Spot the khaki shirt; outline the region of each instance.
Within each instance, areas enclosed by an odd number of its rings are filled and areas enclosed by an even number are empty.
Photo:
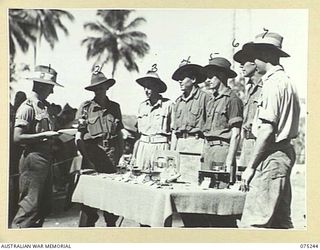
[[[260,99],[255,119],[256,121],[253,125],[253,132],[256,136],[263,119],[274,124],[275,134],[275,143],[285,139],[292,139],[298,136],[300,108],[299,99],[296,89],[293,85],[281,66],[278,65],[271,68],[262,78],[263,83],[261,99]]]
[[[185,98],[181,95],[177,100],[174,109],[174,117],[173,128],[175,131],[175,133],[185,132],[192,133],[203,132],[203,128],[205,123],[206,117],[206,105],[209,99],[209,94],[202,91],[197,87],[192,90],[189,96]]]
[[[173,104],[169,99],[161,97],[156,104],[152,106],[149,100],[142,102],[139,107],[138,114],[137,124],[138,130],[141,134],[150,136],[151,135],[163,134],[164,135],[170,135],[171,133],[172,112]]]
[[[204,135],[207,137],[216,137],[227,140],[230,140],[232,132],[231,129],[237,124],[242,123],[243,119],[243,106],[242,102],[236,94],[231,89],[227,88],[224,92],[220,93],[215,97],[214,96],[208,101],[207,108],[207,117],[206,122],[204,128]]]
[[[118,103],[111,101],[106,97],[107,101],[106,107],[101,107],[95,100],[87,101],[81,104],[77,113],[76,117],[79,121],[79,129],[83,134],[83,139],[85,140],[99,138],[108,139],[115,138],[118,132],[123,128],[121,111]]]
[[[250,79],[249,82],[250,86],[247,93],[246,97],[244,101],[243,124],[243,127],[246,129],[252,128],[252,125],[256,112],[261,93],[262,86],[262,82],[261,78],[257,84],[253,83]]]
[[[49,103],[45,101],[41,101],[37,98],[34,92],[33,95],[23,102],[16,112],[15,123],[15,127],[25,127],[25,134],[34,134],[42,132],[49,131],[53,130],[53,123],[49,116],[48,109]],[[50,140],[45,140],[47,141],[42,141],[28,145],[28,147],[32,147],[33,151],[36,151],[48,153],[51,149],[51,145]]]

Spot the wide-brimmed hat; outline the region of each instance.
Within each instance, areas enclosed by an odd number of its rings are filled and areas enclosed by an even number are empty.
[[[229,78],[233,78],[237,76],[237,73],[231,69],[231,63],[226,59],[222,57],[216,57],[212,58],[210,55],[209,64],[204,67],[205,72],[225,72],[227,77]]]
[[[283,51],[282,48],[283,37],[280,35],[276,33],[272,32],[268,33],[264,33],[258,34],[253,42],[247,43],[243,46],[243,52],[240,53],[249,53],[249,54],[254,56],[255,55],[257,51],[266,50],[276,54],[280,57],[290,57],[290,55]]]
[[[94,91],[94,89],[98,86],[102,84],[106,84],[109,88],[115,84],[115,80],[111,78],[110,79],[106,78],[104,74],[103,73],[99,71],[100,72],[94,72],[92,73],[91,82],[89,86],[85,87],[85,89],[90,91]]]
[[[57,77],[57,73],[52,67],[51,69],[51,65],[47,66],[41,65],[37,65],[39,66],[36,66],[34,71],[31,76],[32,77],[27,77],[26,79],[35,81],[41,83],[57,86],[62,87],[64,86],[56,82]]]
[[[66,103],[59,114],[57,115],[60,116],[63,114],[69,114],[67,113],[72,114],[73,114],[77,112],[77,109],[76,108],[72,108],[68,103]]]
[[[187,76],[191,76],[196,78],[196,84],[204,82],[206,79],[207,78],[202,66],[195,64],[191,64],[189,60],[190,60],[190,56],[187,60],[182,60],[182,62],[180,64],[178,69],[173,73],[172,78],[172,79],[177,81],[182,80]]]
[[[252,43],[254,42],[250,42],[243,45],[241,50],[238,51],[234,54],[233,59],[237,62],[238,62],[243,65],[244,64],[247,62],[254,62],[255,58],[254,53],[254,51],[250,50],[247,49],[247,44]]]
[[[136,82],[142,86],[146,88],[154,90],[158,92],[158,93],[162,93],[166,91],[167,89],[167,88],[166,84],[162,81],[157,73],[157,68],[155,63],[152,67],[152,69],[148,71],[147,72],[145,76],[137,79]]]

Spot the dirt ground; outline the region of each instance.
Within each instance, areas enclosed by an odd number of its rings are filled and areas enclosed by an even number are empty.
[[[306,207],[305,192],[306,194],[305,185],[305,165],[297,165],[293,168],[291,177],[292,189],[292,200],[291,211],[294,228],[298,230],[302,230],[306,229]],[[65,211],[63,210],[64,202],[64,195],[60,195],[55,197],[54,207],[52,213],[46,220],[43,226],[49,228],[56,227],[54,228],[69,227],[78,227],[79,212],[80,204],[74,204],[69,210]],[[121,224],[121,227],[139,227],[138,223],[132,220],[124,219]],[[96,222],[96,227],[104,227],[105,225],[103,217],[100,211],[100,217],[97,223]],[[122,219],[120,218],[117,223],[118,225]]]

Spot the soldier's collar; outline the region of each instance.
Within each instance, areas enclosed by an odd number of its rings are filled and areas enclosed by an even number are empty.
[[[108,105],[109,107],[110,102],[109,98],[107,96],[105,97],[106,101],[106,107],[104,107],[100,106],[100,105],[96,100],[95,98],[92,99],[92,103],[94,107],[94,109],[100,108],[101,109],[106,109],[107,107]]]
[[[50,103],[45,100],[41,101],[39,98],[37,93],[36,92],[32,92],[32,93],[28,99],[30,100],[38,106],[39,108],[44,109],[45,107],[50,105]]]
[[[215,99],[219,98],[223,96],[230,96],[231,92],[231,89],[228,87],[224,88],[221,92],[216,92],[217,94],[215,98]]]
[[[282,66],[280,65],[275,65],[277,66],[270,67],[272,68],[268,70],[265,74],[266,75],[263,75],[261,79],[262,79],[262,82],[265,82],[267,80],[274,74],[278,71],[282,71],[284,70]]]
[[[153,107],[157,107],[157,106],[161,107],[162,105],[163,99],[161,95],[160,96],[160,97],[158,101],[153,105],[151,104],[150,99],[148,99],[146,100],[146,104]]]
[[[199,87],[197,87],[195,86],[192,90],[188,97],[184,97],[184,95],[181,96],[181,99],[187,101],[193,98],[196,99],[198,99],[200,95],[200,91]]]

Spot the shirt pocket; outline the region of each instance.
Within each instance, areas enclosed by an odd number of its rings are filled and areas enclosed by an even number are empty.
[[[88,117],[88,121],[87,128],[88,131],[91,136],[95,136],[103,133],[104,131],[104,129],[99,116],[91,116],[93,117]]]
[[[111,114],[107,114],[105,118],[107,129],[106,133],[107,132],[108,132],[112,135],[116,135],[116,133],[117,133],[120,121],[119,119],[115,118],[115,116]]]
[[[189,116],[189,124],[193,127],[195,127],[197,123],[200,119],[201,113],[201,109],[197,103],[193,103],[190,109]]]
[[[226,110],[221,110],[223,111],[215,111],[214,114],[213,120],[212,124],[215,129],[224,129],[229,127],[228,124],[228,119]]]
[[[177,130],[177,129],[181,128],[182,113],[182,109],[176,109],[178,110],[174,110],[173,120],[172,125],[173,129]]]
[[[205,127],[205,129],[204,127],[205,131],[210,131],[212,127],[213,123],[214,112],[211,110],[207,112]]]

